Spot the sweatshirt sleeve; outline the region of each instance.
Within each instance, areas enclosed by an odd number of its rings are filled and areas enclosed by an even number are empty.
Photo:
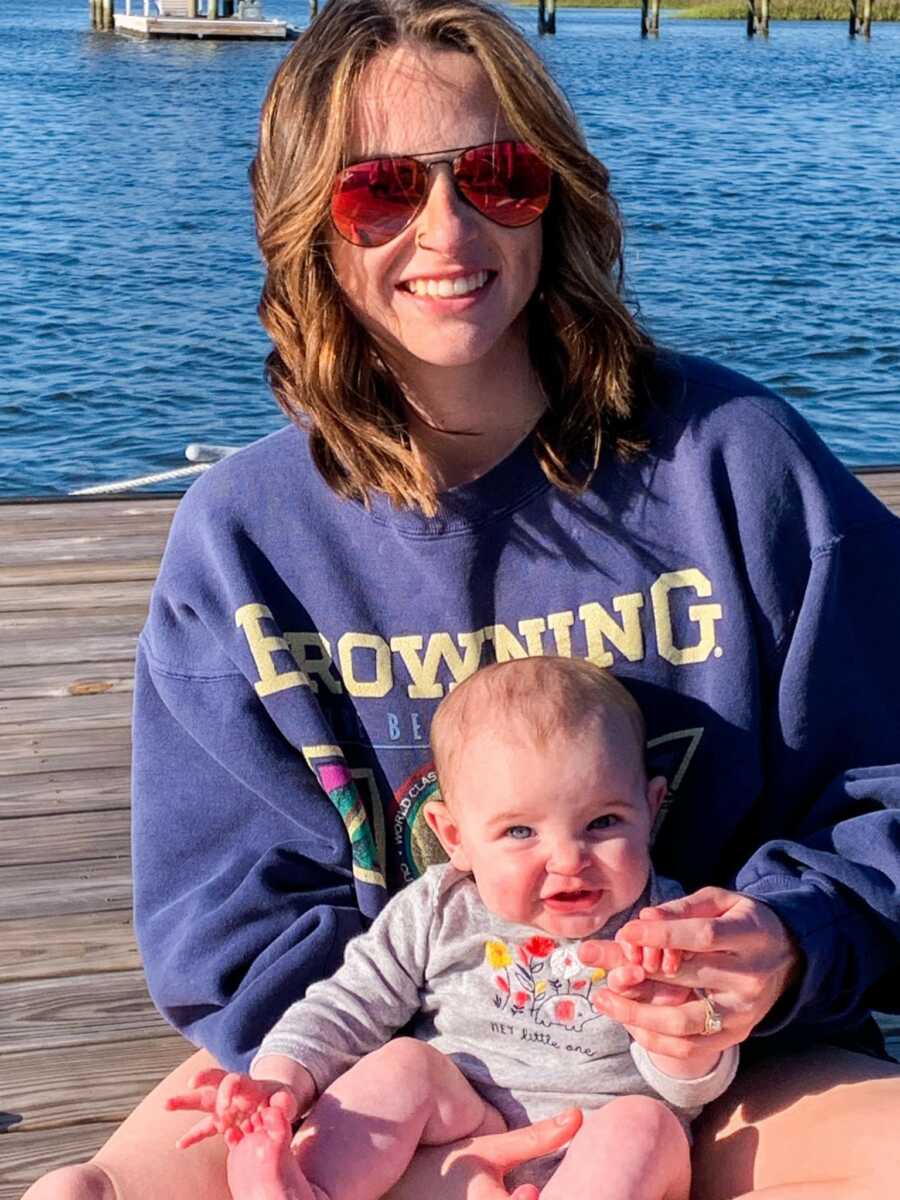
[[[722,1095],[734,1079],[739,1061],[738,1047],[732,1046],[723,1052],[714,1068],[704,1076],[688,1079],[673,1077],[660,1070],[653,1062],[646,1050],[633,1040],[630,1045],[631,1056],[641,1076],[667,1104],[678,1110],[688,1120],[694,1120],[704,1106]]]
[[[873,1007],[897,1012],[900,935],[900,750],[900,627],[897,620],[897,598],[900,594],[900,523],[872,499],[865,504],[865,519],[814,547],[808,559],[800,599],[780,645],[781,669],[774,688],[767,736],[771,783],[763,804],[777,806],[778,816],[770,821],[786,834],[763,843],[736,875],[735,888],[768,904],[787,926],[803,956],[797,985],[754,1032],[773,1033],[790,1024],[815,1026],[819,1035],[858,1025]]]
[[[825,765],[842,748],[846,762],[871,761],[874,742],[880,741],[884,764],[839,770],[824,779],[789,836],[766,841],[736,875],[736,888],[768,904],[788,928],[803,955],[798,985],[755,1032],[772,1033],[795,1022],[817,1026],[821,1033],[858,1025],[871,1007],[898,1011],[900,939],[900,766],[886,760],[900,745],[900,659],[896,634],[889,630],[892,602],[868,595],[853,571],[854,548],[842,543],[817,559],[780,688],[778,719],[790,727],[782,729],[789,747],[798,721],[809,724],[803,737],[820,746]],[[798,691],[803,680],[816,691],[805,712],[797,713]],[[896,597],[900,583],[895,561],[890,592]]]
[[[185,494],[176,513],[139,644],[135,671],[132,815],[135,927],[150,994],[165,1018],[194,1042],[207,1048],[229,1069],[246,1069],[261,1039],[287,1005],[340,965],[346,944],[377,914],[386,897],[377,862],[364,861],[370,883],[361,883],[360,844],[373,831],[364,800],[352,783],[332,792],[308,764],[307,749],[337,742],[315,689],[301,673],[265,602],[277,591],[277,579],[243,510],[253,490],[225,463],[207,473]],[[244,621],[249,617],[264,650],[265,672],[258,667]]]
[[[229,1069],[243,1069],[285,1003],[340,965],[346,941],[365,927],[355,899],[343,825],[304,762],[273,725],[243,674],[225,669],[200,675],[179,674],[155,662],[144,638],[139,649],[135,681],[132,830],[136,931],[151,996],[166,1019],[195,1043],[206,1047]]]
[[[258,1057],[269,1054],[285,1055],[300,1063],[313,1075],[319,1094],[363,1056],[381,1047],[418,1012],[426,967],[429,933],[434,908],[430,872],[406,888],[387,905],[368,931],[353,939],[347,947],[344,962],[334,975],[310,987],[304,998],[290,1007],[264,1039]]]

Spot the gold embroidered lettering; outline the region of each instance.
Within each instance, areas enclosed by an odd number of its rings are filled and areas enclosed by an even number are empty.
[[[339,639],[337,647],[340,673],[349,694],[356,697],[381,698],[389,693],[393,685],[390,648],[385,640],[377,635],[347,632]],[[358,651],[371,651],[370,679],[359,678],[353,656]]]
[[[690,604],[687,610],[688,618],[698,625],[698,641],[693,645],[678,647],[674,642],[671,601],[671,592],[689,588],[698,596],[704,598],[712,594],[712,583],[699,569],[689,568],[684,570],[666,573],[660,576],[652,586],[651,593],[658,649],[660,656],[674,665],[679,666],[706,661],[713,652],[721,653],[716,644],[716,621],[722,619],[722,607],[718,604]]]
[[[614,656],[606,647],[607,640],[630,662],[640,661],[644,655],[644,643],[639,614],[644,602],[640,593],[632,593],[612,598],[612,609],[623,616],[621,626],[599,603],[593,602],[580,606],[577,614],[584,623],[589,661],[605,669],[614,663]]]
[[[284,633],[285,639],[295,659],[306,676],[313,691],[318,692],[318,685],[314,676],[318,677],[330,692],[338,694],[343,691],[340,680],[332,673],[333,663],[330,644],[324,636],[316,632],[293,631]],[[310,651],[315,651],[311,656]]]
[[[281,652],[294,660],[285,638],[278,635],[268,635],[263,632],[262,620],[274,620],[268,606],[253,603],[241,606],[235,613],[235,622],[244,632],[260,678],[254,685],[258,696],[264,697],[290,688],[309,685],[309,680],[298,670],[279,671],[276,665],[275,654]]]
[[[407,689],[409,697],[415,699],[435,699],[444,696],[445,688],[437,680],[437,672],[443,660],[454,678],[451,687],[473,673],[478,667],[485,638],[483,630],[459,635],[458,640],[462,655],[449,634],[444,632],[432,634],[429,638],[423,659],[421,653],[424,639],[417,635],[392,637],[390,644],[391,650],[399,654],[412,680]]]

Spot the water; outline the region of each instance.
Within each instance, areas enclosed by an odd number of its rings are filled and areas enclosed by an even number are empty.
[[[254,315],[262,273],[253,237],[247,178],[260,100],[286,48],[283,44],[141,43],[89,31],[87,0],[5,0],[0,21],[0,496],[46,494],[183,465],[183,447],[192,440],[241,444],[283,424],[261,375],[267,341]],[[845,24],[775,22],[769,42],[748,42],[737,22],[680,22],[664,13],[662,37],[641,43],[635,11],[561,10],[556,38],[541,46],[583,122],[592,146],[608,163],[627,224],[629,285],[653,334],[678,348],[709,355],[760,378],[794,400],[843,459],[852,464],[900,461],[900,26],[876,24],[871,43],[848,41]],[[269,13],[305,25],[306,0],[269,0]],[[530,35],[536,23],[533,9],[514,13]]]

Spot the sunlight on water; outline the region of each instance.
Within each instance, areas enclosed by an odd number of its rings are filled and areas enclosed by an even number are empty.
[[[89,31],[86,0],[46,0],[0,11],[0,257],[5,285],[0,291],[0,495],[43,494],[183,465],[183,448],[191,440],[243,444],[283,423],[261,375],[267,342],[254,315],[262,275],[254,242],[247,179],[260,100],[285,48],[282,44],[138,43]],[[665,12],[660,40],[640,42],[637,13],[562,9],[556,39],[543,39],[543,50],[584,124],[591,146],[608,163],[627,226],[629,288],[654,336],[681,349],[709,355],[759,378],[793,400],[848,463],[900,461],[900,26],[876,24],[871,44],[849,42],[843,24],[774,24],[769,42],[748,42],[738,23],[680,22]],[[305,25],[307,8],[296,0],[268,0],[267,11]],[[514,10],[529,35],[536,24],[533,10]]]

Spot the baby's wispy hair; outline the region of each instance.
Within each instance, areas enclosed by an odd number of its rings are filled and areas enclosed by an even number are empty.
[[[431,746],[444,800],[457,756],[465,753],[467,740],[476,733],[496,731],[498,738],[513,725],[540,744],[548,744],[566,734],[580,731],[585,725],[611,711],[623,714],[634,741],[622,750],[637,755],[642,768],[646,736],[644,718],[634,697],[615,676],[587,660],[552,656],[517,659],[488,665],[471,674],[442,700],[431,723]]]

